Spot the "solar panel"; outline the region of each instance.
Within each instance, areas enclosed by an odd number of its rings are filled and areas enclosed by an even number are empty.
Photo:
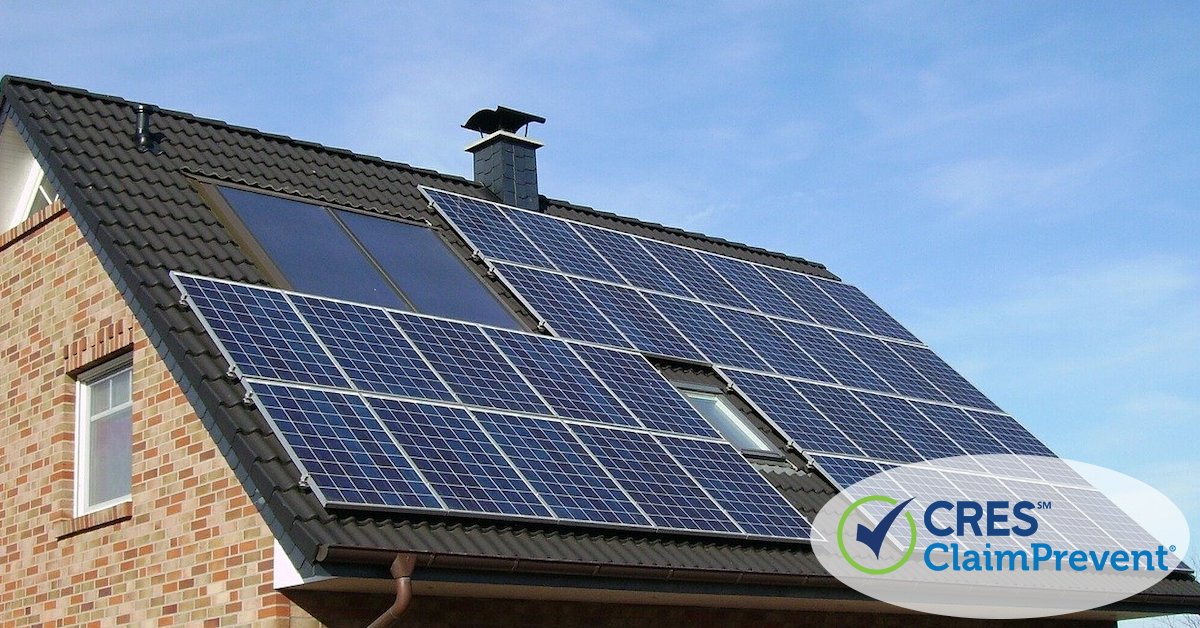
[[[346,387],[346,380],[282,293],[243,285],[202,279],[184,275],[176,275],[177,280],[210,332],[219,342],[230,361],[244,376],[336,387]]]
[[[915,398],[942,401],[951,401],[906,362],[888,348],[887,343],[875,338],[833,330],[832,335],[866,364],[895,390],[901,394]]]
[[[836,422],[843,431],[848,434],[865,453],[872,457],[903,462],[914,462],[923,458],[883,422],[859,403],[849,391],[831,387],[815,385],[802,382],[792,382],[793,386],[821,413],[832,420],[836,417]]]
[[[382,309],[297,295],[289,298],[358,390],[426,399],[448,401],[454,399],[449,390]]]
[[[957,404],[977,408],[1000,411],[998,407],[930,350],[926,348],[888,342],[888,346],[893,350]]]
[[[884,468],[876,462],[865,460],[819,455],[808,455],[825,476],[831,480],[837,487],[844,490],[865,479],[882,472]]]
[[[478,424],[464,409],[391,399],[367,397],[368,402],[383,423],[450,510],[548,518],[553,517],[531,488],[490,440]]]
[[[715,430],[644,357],[636,354],[587,345],[573,345],[573,349],[603,381],[613,383],[611,390],[649,429],[666,432],[714,438],[722,438]]]
[[[823,325],[854,331],[867,332],[868,330],[836,302],[816,286],[813,280],[801,274],[762,266],[761,272],[784,293],[807,312],[814,320]]]
[[[541,414],[550,414],[549,410],[535,392],[478,327],[467,324],[394,313],[394,317],[411,342],[442,377],[461,401],[467,404]]]
[[[777,326],[797,345],[802,347],[831,375],[833,380],[846,386],[886,392],[891,392],[891,387],[865,364],[836,340],[829,331],[822,328],[786,321],[777,321]]]
[[[968,410],[967,413],[979,424],[993,435],[1011,451],[1016,454],[1037,456],[1056,457],[1052,451],[1010,416],[1002,414],[997,414]]]
[[[547,326],[552,332],[559,336],[614,346],[632,348],[629,342],[596,307],[563,276],[558,274],[500,263],[496,263],[495,268],[500,278],[506,283],[513,287],[514,291]]]
[[[787,439],[801,449],[858,455],[864,454],[834,423],[819,413],[783,378],[722,368],[721,373],[756,411],[778,427]]]
[[[771,370],[756,352],[717,318],[712,312],[701,303],[652,293],[643,294],[660,313],[711,361],[715,363],[756,370]]]
[[[812,534],[811,526],[774,488],[763,482],[758,472],[729,444],[673,437],[659,436],[658,440],[742,529],[749,534],[778,538],[810,538]]]
[[[707,495],[651,435],[590,425],[571,425],[570,429],[610,473],[624,490],[658,526],[679,529],[695,529],[731,533],[740,531],[738,527],[713,499]]]
[[[565,425],[557,421],[476,411],[474,415],[507,457],[555,513],[564,519],[628,525],[647,526],[652,524],[602,467],[585,449]]]
[[[818,364],[801,346],[793,342],[776,327],[770,319],[760,315],[714,306],[713,310],[719,319],[759,352],[775,372],[796,377],[820,381],[832,381],[831,377]]]
[[[558,416],[602,423],[641,427],[640,423],[624,408],[613,394],[571,350],[566,343],[548,338],[494,329],[490,329],[485,332],[533,386]]]
[[[754,308],[764,313],[811,323],[811,317],[765,277],[754,264],[721,256],[701,253],[706,262],[731,285],[737,287],[740,293],[750,301]]]
[[[643,352],[698,361],[705,359],[692,345],[635,290],[579,279],[572,279],[572,283],[595,304],[633,345]]]
[[[737,290],[713,271],[695,251],[650,240],[642,239],[641,244],[650,253],[691,291],[697,298],[715,303],[750,309],[753,308]]]
[[[926,459],[931,459],[964,455],[967,453],[931,421],[919,412],[907,401],[890,397],[861,392],[853,394],[859,401],[901,436]]]
[[[624,282],[614,269],[601,257],[576,233],[568,222],[525,211],[511,210],[506,214],[556,267],[564,273],[580,275],[619,283]]]
[[[691,292],[639,244],[637,239],[632,236],[576,223],[575,230],[586,240],[606,259],[611,263],[631,286],[692,298]]]
[[[920,342],[917,338],[882,309],[856,287],[846,283],[817,279],[812,282],[829,294],[845,309],[875,334],[915,342]]]
[[[551,263],[505,215],[504,211],[494,204],[481,200],[447,193],[423,187],[422,190],[442,214],[473,248],[488,257],[548,268],[552,267]]]
[[[348,505],[370,505],[424,509],[441,509],[442,505],[426,485],[424,480],[359,397],[351,394],[250,381],[248,388],[280,438],[290,450],[293,459],[325,503]]]

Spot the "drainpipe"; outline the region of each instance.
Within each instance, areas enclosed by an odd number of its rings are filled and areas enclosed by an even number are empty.
[[[390,567],[390,572],[396,580],[396,597],[392,605],[370,624],[368,628],[388,628],[394,625],[401,615],[406,609],[412,597],[411,582],[411,577],[416,561],[414,556],[406,554],[397,554]]]

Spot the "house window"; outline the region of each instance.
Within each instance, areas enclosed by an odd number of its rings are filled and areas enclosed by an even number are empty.
[[[126,357],[84,373],[77,381],[76,480],[76,516],[82,515],[127,501],[131,496],[132,460],[132,402],[131,393],[132,367],[130,357]]]
[[[9,230],[18,225],[32,213],[41,210],[58,198],[47,177],[11,121],[6,121],[0,131],[0,232]]]
[[[426,226],[217,185],[219,195],[240,225],[235,225],[252,252],[282,288],[392,308],[518,329],[518,322],[473,272]]]
[[[702,416],[707,420],[730,442],[744,451],[762,453],[776,453],[775,449],[750,423],[748,418],[737,409],[725,395],[708,391],[681,389],[681,393]]]

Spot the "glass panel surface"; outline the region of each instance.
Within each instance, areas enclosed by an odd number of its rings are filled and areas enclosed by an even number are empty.
[[[125,399],[126,404],[123,408],[92,422],[90,427],[89,446],[88,494],[90,505],[100,504],[129,494],[131,489],[131,420],[132,408]]]
[[[694,391],[683,391],[684,395],[691,404],[703,416],[734,445],[745,450],[770,451],[771,447],[760,437],[737,415],[737,411],[729,406],[728,402],[718,395]]]

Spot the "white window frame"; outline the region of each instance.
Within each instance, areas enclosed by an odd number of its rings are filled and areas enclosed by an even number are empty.
[[[132,492],[127,494],[96,504],[89,504],[89,494],[88,482],[90,478],[91,454],[89,446],[93,417],[90,412],[91,402],[91,390],[93,385],[125,370],[130,370],[130,400],[105,412],[109,412],[127,407],[132,408],[133,387],[132,368],[132,354],[126,354],[87,371],[80,375],[76,380],[75,469],[75,516],[77,517],[109,508],[132,500]],[[130,482],[132,491],[132,478]]]
[[[748,453],[777,455],[777,449],[760,433],[750,424],[747,418],[736,408],[725,394],[704,389],[687,387],[681,387],[680,392],[691,405],[695,406],[692,402],[692,397],[701,397],[713,400],[721,413],[728,419],[727,423],[747,440],[756,443],[754,447],[744,447],[738,443],[732,441],[720,426],[712,425],[727,440],[744,452]],[[712,420],[697,408],[697,412],[711,424]]]

